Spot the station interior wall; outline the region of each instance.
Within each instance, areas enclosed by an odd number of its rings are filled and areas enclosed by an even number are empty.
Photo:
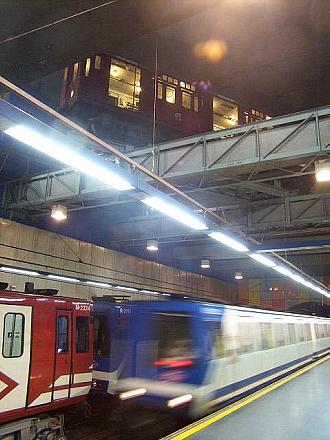
[[[107,283],[141,288],[150,290],[194,296],[200,298],[217,300],[232,303],[237,301],[237,288],[234,283],[226,283],[219,280],[132,256],[89,243],[8,220],[0,218],[0,264],[24,268],[29,270],[42,271],[69,277],[74,277]],[[157,295],[136,294],[129,292],[123,292],[116,289],[104,289],[35,277],[0,272],[0,280],[16,287],[16,291],[23,291],[25,282],[30,281],[35,283],[35,288],[50,288],[59,289],[60,295],[89,299],[94,296],[109,295],[122,296],[129,296],[133,299],[158,299]]]

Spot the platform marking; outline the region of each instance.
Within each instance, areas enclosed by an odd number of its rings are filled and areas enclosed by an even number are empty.
[[[310,370],[320,364],[330,359],[330,355],[328,355],[323,358],[316,361],[312,364],[308,365],[297,372],[293,373],[288,376],[265,388],[254,393],[250,396],[236,403],[231,405],[227,408],[219,410],[215,415],[206,417],[202,421],[192,425],[189,429],[185,430],[185,428],[177,434],[173,434],[165,437],[163,440],[183,440],[199,432],[218,421],[224,418],[234,412],[251,403],[299,376]]]

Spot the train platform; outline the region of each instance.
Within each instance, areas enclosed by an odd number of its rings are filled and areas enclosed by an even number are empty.
[[[330,440],[330,398],[328,389],[330,373],[330,356],[327,356],[275,383],[222,410],[215,413],[164,438],[163,440],[181,440],[185,439],[200,440],[314,440]]]

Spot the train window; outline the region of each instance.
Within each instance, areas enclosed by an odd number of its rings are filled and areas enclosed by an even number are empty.
[[[75,81],[76,80],[78,76],[79,64],[77,61],[75,64],[74,62],[73,71],[73,81]]]
[[[199,98],[196,96],[194,96],[194,111],[197,112],[199,111]]]
[[[59,316],[57,319],[57,353],[68,353],[69,349],[69,336],[68,317],[66,316]]]
[[[111,101],[113,105],[130,110],[137,111],[139,104],[139,98],[141,91],[140,81],[141,79],[141,70],[135,66],[117,59],[111,59],[108,94],[112,98],[116,98]]]
[[[213,96],[213,130],[215,131],[233,127],[238,125],[238,108],[233,104],[219,97]]]
[[[290,323],[288,325],[288,333],[289,339],[288,343],[291,344],[295,344],[296,342],[296,338],[295,325],[296,324]]]
[[[86,59],[85,72],[85,76],[88,77],[90,72],[91,60],[92,59],[88,58]]]
[[[157,84],[157,98],[161,100],[162,98],[163,100],[163,84],[159,82]]]
[[[13,358],[22,356],[23,352],[24,334],[24,315],[17,313],[9,313],[5,315],[4,321],[3,342],[2,353],[4,358]]]
[[[193,354],[192,342],[190,334],[190,316],[160,313],[154,315],[154,323],[158,341],[158,360],[161,360],[175,358],[191,358]]]
[[[176,92],[175,88],[170,86],[166,86],[166,101],[169,103],[174,104],[176,100]]]
[[[76,319],[76,352],[79,353],[87,353],[89,350],[89,317],[78,316]]]
[[[278,323],[274,323],[273,326],[274,347],[280,347],[286,345],[284,327],[282,322],[281,322]]]
[[[191,109],[191,103],[192,99],[191,94],[186,92],[182,92],[182,106],[187,109]]]
[[[253,352],[256,350],[255,341],[256,341],[255,334],[255,328],[256,324],[253,322],[246,322],[243,321],[239,322],[239,332],[240,346],[240,350],[241,354],[243,354]]]
[[[102,356],[108,356],[110,351],[109,330],[107,315],[103,314],[94,314],[94,339],[93,350],[95,355]]]
[[[273,348],[273,341],[271,325],[270,323],[260,323],[261,339],[261,350],[265,350]]]
[[[97,55],[95,58],[95,61],[94,65],[95,69],[99,70],[101,67],[101,56]]]
[[[223,357],[224,353],[223,334],[222,336],[221,323],[218,321],[205,321],[206,331],[204,335],[205,339],[205,348],[209,359],[214,359]]]

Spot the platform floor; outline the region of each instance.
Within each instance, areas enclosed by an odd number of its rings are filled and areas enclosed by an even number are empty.
[[[306,372],[227,416],[194,433],[194,427],[199,429],[202,423],[198,426],[198,422],[186,430],[166,438],[181,440],[187,438],[195,440],[318,440],[330,440],[330,360],[328,359]],[[212,421],[212,416],[206,420]]]

